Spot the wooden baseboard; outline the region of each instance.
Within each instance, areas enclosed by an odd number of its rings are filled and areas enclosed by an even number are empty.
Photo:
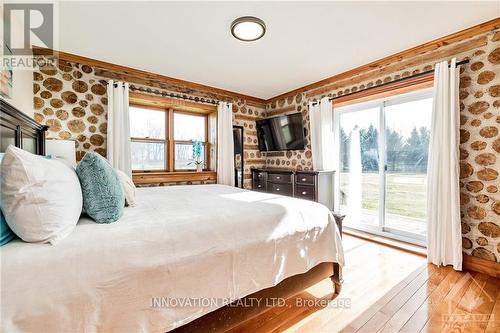
[[[376,235],[369,234],[361,231],[345,228],[343,232],[345,234],[383,245],[398,249],[403,251],[421,256],[426,256],[426,250],[425,248]],[[483,273],[495,277],[500,278],[500,263],[495,262],[472,256],[464,253],[463,256],[463,262],[462,267],[464,271],[473,271]]]
[[[495,277],[500,278],[500,263],[495,262],[483,259],[469,255],[463,254],[463,270],[481,272],[489,275]]]

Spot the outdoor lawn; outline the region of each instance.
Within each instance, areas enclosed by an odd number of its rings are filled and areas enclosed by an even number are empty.
[[[426,174],[386,173],[386,213],[419,219],[425,219],[426,211]],[[378,189],[379,179],[378,173],[363,173],[362,186],[362,208],[368,210],[377,210],[379,197]],[[340,177],[341,191],[347,195],[348,189],[349,173],[341,173]],[[340,204],[345,205],[345,201]]]

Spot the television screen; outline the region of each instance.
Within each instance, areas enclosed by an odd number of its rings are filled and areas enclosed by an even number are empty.
[[[262,151],[272,151],[295,150],[302,150],[305,148],[305,144],[303,122],[301,112],[288,115],[275,117],[259,120],[256,122],[259,150]]]

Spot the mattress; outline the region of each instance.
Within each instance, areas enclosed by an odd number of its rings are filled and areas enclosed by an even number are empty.
[[[138,189],[136,207],[126,207],[123,217],[114,224],[97,224],[88,218],[82,217],[73,233],[56,245],[26,243],[16,240],[0,248],[1,264],[1,324],[3,332],[165,332],[189,322],[234,300],[275,285],[287,277],[302,273],[322,262],[339,262],[342,266],[344,258],[339,233],[331,213],[325,206],[314,202],[220,185],[199,185],[149,188]]]

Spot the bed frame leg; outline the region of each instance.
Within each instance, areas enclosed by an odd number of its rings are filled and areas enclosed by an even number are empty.
[[[340,294],[343,281],[342,276],[342,269],[338,263],[333,263],[333,268],[334,274],[330,277],[333,283],[334,291],[334,297],[338,296]]]

